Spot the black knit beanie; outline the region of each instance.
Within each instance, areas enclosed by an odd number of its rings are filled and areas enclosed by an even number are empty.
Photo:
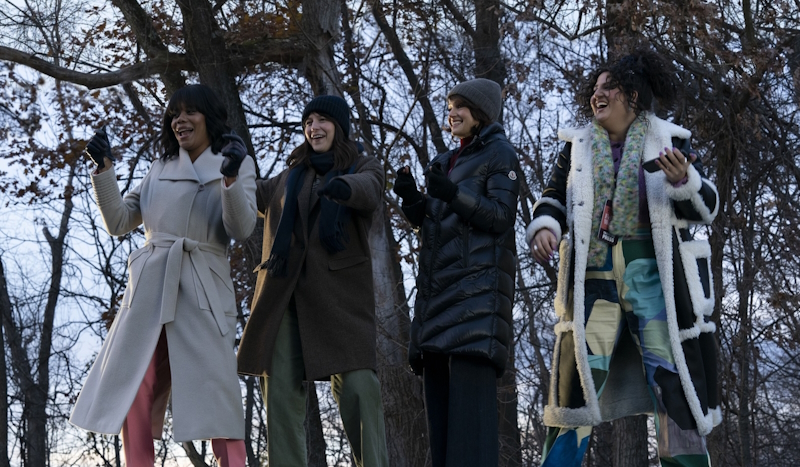
[[[308,103],[304,109],[301,122],[304,124],[309,115],[314,112],[326,115],[335,120],[343,130],[343,134],[346,140],[349,139],[350,129],[350,110],[346,101],[340,97],[332,95],[323,95],[313,99]]]

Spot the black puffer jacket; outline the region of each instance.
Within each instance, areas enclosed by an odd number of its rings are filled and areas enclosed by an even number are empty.
[[[502,126],[496,122],[487,127],[461,152],[448,178],[458,185],[458,192],[450,203],[430,197],[402,208],[413,225],[422,226],[422,244],[419,262],[418,288],[409,349],[409,361],[416,374],[421,374],[424,365],[422,351],[486,358],[493,364],[499,376],[503,373],[508,356],[508,345],[512,338],[512,305],[515,287],[516,251],[514,230],[521,172],[515,152],[507,140]],[[439,163],[446,168],[453,150],[438,156],[431,164]]]

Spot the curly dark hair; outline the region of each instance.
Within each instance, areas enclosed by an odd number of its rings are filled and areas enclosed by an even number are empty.
[[[213,153],[219,153],[226,142],[221,135],[231,132],[231,128],[227,123],[227,111],[216,94],[210,87],[200,84],[192,84],[179,89],[172,95],[163,116],[159,141],[161,156],[165,160],[177,156],[180,147],[171,126],[173,116],[177,115],[184,110],[193,110],[201,113],[205,118],[206,127]]]
[[[654,100],[658,102],[661,108],[667,109],[671,108],[677,98],[678,88],[678,79],[674,68],[662,56],[647,48],[639,48],[616,61],[607,62],[598,67],[595,71],[588,76],[587,80],[578,91],[577,98],[580,114],[587,119],[594,117],[590,102],[598,79],[602,73],[609,72],[610,76],[607,86],[611,89],[619,88],[626,97],[629,104],[638,116],[643,111],[653,110]]]
[[[331,149],[334,155],[334,163],[333,170],[343,170],[351,166],[356,160],[358,156],[358,147],[356,142],[345,138],[343,129],[339,124],[337,120],[324,113],[316,112],[334,124],[335,130]],[[309,165],[311,155],[315,152],[306,138],[303,143],[292,151],[287,160],[287,165],[291,168],[301,164]]]

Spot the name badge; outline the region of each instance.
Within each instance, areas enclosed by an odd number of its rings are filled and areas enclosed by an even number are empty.
[[[612,217],[612,204],[611,200],[607,200],[604,206],[597,235],[598,239],[612,245],[616,244],[619,238],[608,231]]]

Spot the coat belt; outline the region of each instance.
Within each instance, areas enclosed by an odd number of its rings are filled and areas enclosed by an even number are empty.
[[[204,243],[189,238],[160,233],[151,233],[146,243],[158,247],[169,247],[161,304],[160,321],[162,325],[174,321],[177,306],[177,302],[184,252],[189,252],[188,257],[198,278],[209,303],[214,318],[222,335],[226,334],[229,330],[223,309],[215,292],[216,288],[205,254],[209,253],[225,257],[227,248],[222,244]]]

